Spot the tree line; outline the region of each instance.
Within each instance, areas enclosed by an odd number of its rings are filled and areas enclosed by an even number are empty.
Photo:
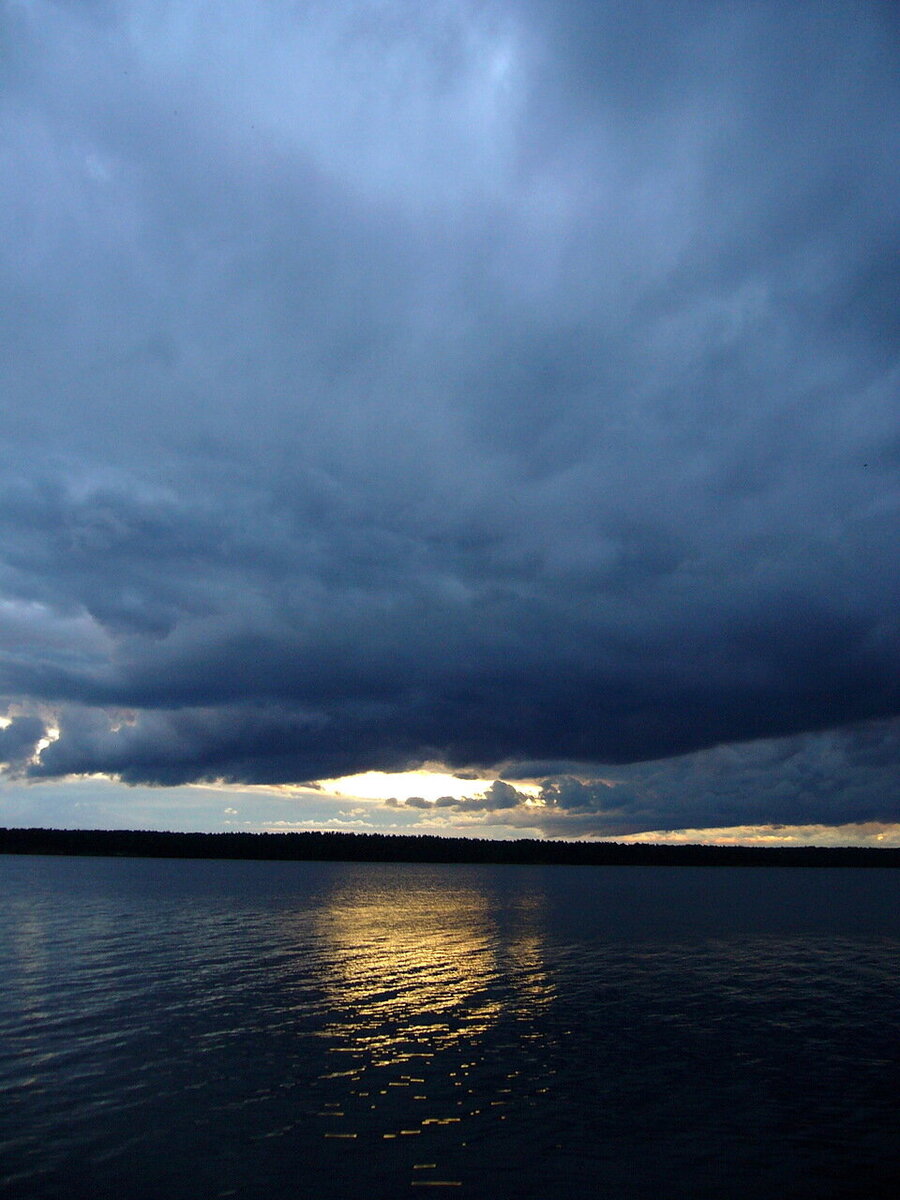
[[[489,864],[615,866],[701,866],[900,867],[900,848],[704,845],[542,840],[531,839],[495,840],[410,834],[401,835],[334,832],[252,833],[240,832],[196,833],[131,830],[67,830],[34,828],[26,829],[0,829],[0,853],[18,854],[312,861],[477,863]]]

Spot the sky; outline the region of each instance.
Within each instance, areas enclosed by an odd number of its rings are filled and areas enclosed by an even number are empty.
[[[893,3],[652,2],[648,0],[229,0],[6,0],[0,11],[0,697],[0,825],[172,829],[326,829],[540,837],[900,844],[898,567],[900,126],[900,14]]]

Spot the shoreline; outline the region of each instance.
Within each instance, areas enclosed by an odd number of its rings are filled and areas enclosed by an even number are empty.
[[[267,833],[190,833],[140,830],[74,830],[35,828],[0,828],[0,854],[288,861],[468,863],[526,865],[621,866],[837,867],[900,868],[900,848],[795,846],[789,847],[554,841],[532,839],[498,840],[442,837],[434,835],[363,834],[340,832]]]

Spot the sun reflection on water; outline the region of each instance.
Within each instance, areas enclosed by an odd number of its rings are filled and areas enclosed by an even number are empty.
[[[326,986],[338,1012],[341,1032],[356,1039],[374,1034],[388,1045],[424,1037],[430,1042],[482,1032],[497,1019],[501,1006],[489,991],[497,976],[496,952],[485,898],[474,891],[431,892],[410,895],[398,888],[379,893],[343,891],[321,917],[321,932],[327,936],[331,949]]]
[[[476,1161],[478,1146],[499,1135],[510,1104],[528,1104],[522,1071],[509,1069],[500,1047],[527,1044],[535,1057],[534,1031],[544,1028],[538,1018],[552,999],[552,988],[544,966],[539,907],[529,898],[513,906],[511,919],[499,929],[496,898],[466,886],[420,887],[403,877],[380,887],[343,885],[319,912],[316,928],[327,1018],[322,1031],[336,1065],[318,1081],[323,1099],[317,1114],[328,1141],[378,1139],[393,1162],[391,1177],[408,1170],[412,1187],[458,1186],[466,1175],[466,1147]]]

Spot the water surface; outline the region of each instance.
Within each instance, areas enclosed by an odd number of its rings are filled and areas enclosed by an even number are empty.
[[[863,1197],[899,1180],[896,1081],[900,1074],[900,874],[886,870],[540,867],[6,857],[0,864],[0,1190],[29,1197],[382,1197],[443,1191],[467,1197],[759,1197]]]

